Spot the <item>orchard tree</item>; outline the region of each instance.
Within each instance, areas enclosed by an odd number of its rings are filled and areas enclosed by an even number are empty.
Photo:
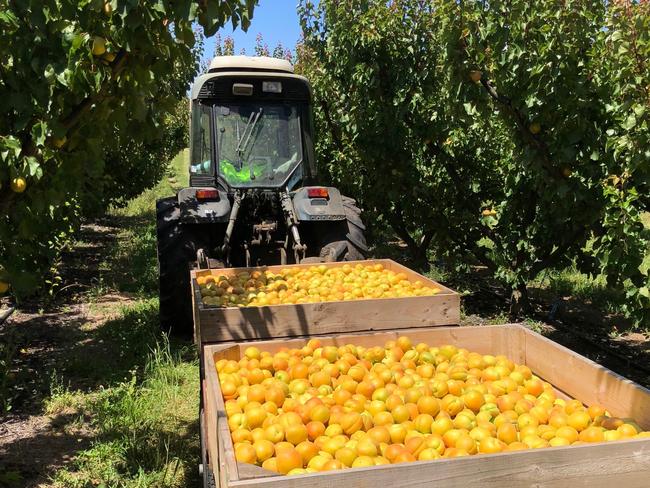
[[[602,189],[607,202],[607,212],[591,246],[603,273],[612,278],[613,285],[624,285],[627,293],[623,309],[647,329],[650,325],[650,231],[639,222],[642,213],[649,217],[650,207],[650,1],[632,2],[618,0],[608,9],[605,27],[600,33],[598,40],[599,62],[595,64],[594,75],[601,86],[608,118],[606,149],[614,162],[606,179],[602,181]]]
[[[426,0],[321,0],[318,5],[302,0],[299,8],[305,41],[298,50],[298,67],[314,83],[319,160],[335,182],[359,197],[376,222],[388,222],[418,260],[423,260],[432,245],[437,255],[458,262],[483,264],[512,289],[511,311],[515,317],[528,308],[527,283],[542,271],[574,264],[583,272],[606,274],[612,285],[624,286],[628,293],[627,312],[648,326],[648,232],[639,221],[641,213],[648,210],[648,86],[648,3],[581,1],[571,2],[508,0],[482,1]]]
[[[264,42],[262,34],[258,33],[256,37],[256,44],[254,50],[254,56],[263,56],[270,57],[270,51],[268,45]]]
[[[278,42],[272,51],[271,51],[262,34],[258,33],[256,38],[253,55],[256,56],[266,56],[281,59],[285,59],[289,61],[293,61],[293,54],[291,50],[283,46],[281,42]],[[225,56],[234,55],[236,51],[236,48],[234,40],[230,35],[222,39],[220,35],[217,33],[215,45],[214,56]],[[245,48],[241,48],[240,54],[245,55],[246,53]]]
[[[455,102],[457,91],[450,83],[449,54],[442,37],[447,19],[437,14],[433,4],[415,0],[383,1],[320,1],[318,8],[309,1],[301,2],[300,13],[304,39],[298,50],[298,70],[309,78],[314,87],[319,161],[327,174],[348,193],[360,199],[370,225],[388,224],[407,245],[414,259],[423,264],[431,244],[467,255],[476,253],[473,258],[487,263],[484,250],[474,244],[481,239],[479,218],[482,208],[501,198],[500,171],[497,163],[507,141],[502,138],[489,139],[488,134],[500,132],[500,122],[489,120],[482,124],[473,124],[474,111]]]
[[[105,147],[126,142],[128,133],[131,144],[152,140],[161,111],[175,108],[178,91],[161,89],[170,83],[178,83],[184,92],[199,66],[193,50],[201,27],[206,35],[212,35],[227,22],[248,27],[256,0],[225,0],[132,2],[124,0],[57,0],[9,2],[0,1],[0,110],[3,114],[0,125],[0,291],[11,284],[18,293],[30,292],[39,286],[61,244],[76,227],[84,198],[100,188],[105,174],[113,171],[104,163]],[[170,74],[186,73],[180,80],[170,80]]]
[[[146,103],[151,113],[150,119],[141,121],[142,127],[134,128],[134,132],[141,137],[133,137],[132,133],[122,133],[117,126],[111,135],[110,143],[104,145],[104,165],[106,169],[101,179],[94,179],[93,191],[83,195],[82,208],[84,215],[98,215],[105,211],[109,205],[121,206],[126,204],[129,200],[157,184],[167,171],[172,160],[178,153],[189,145],[189,101],[187,97],[187,84],[196,76],[196,67],[193,63],[185,66],[177,64],[172,75],[159,82],[159,89],[154,98],[149,98]],[[203,53],[203,36],[198,35],[192,51],[195,59],[200,59]],[[124,114],[127,119],[137,120],[136,113],[128,112]],[[153,124],[156,130],[150,130],[148,124]],[[201,65],[200,72],[205,71],[206,67]]]
[[[104,147],[104,158],[106,169],[101,180],[97,182],[97,192],[84,194],[82,206],[84,214],[99,215],[110,205],[119,207],[126,205],[128,201],[156,185],[166,173],[173,158],[189,144],[189,100],[183,96],[173,106],[155,114],[156,132],[146,139],[134,138],[117,130],[113,133],[112,144]]]
[[[447,39],[458,56],[455,82],[463,98],[485,118],[499,118],[507,128],[514,150],[501,164],[507,175],[504,198],[497,205],[498,218],[492,224],[493,240],[492,259],[498,267],[497,274],[514,288],[514,313],[527,306],[526,283],[545,270],[575,264],[581,272],[605,273],[611,286],[625,286],[630,299],[624,307],[642,323],[648,311],[647,268],[644,275],[641,268],[650,243],[639,217],[648,206],[639,199],[639,191],[648,188],[648,126],[644,108],[648,108],[649,73],[641,64],[648,54],[648,7],[618,2],[606,4],[598,0],[586,0],[562,4],[550,1],[492,1],[487,9],[481,1],[448,4],[451,21]],[[471,74],[479,74],[476,86],[466,83]]]
[[[596,40],[604,19],[605,9],[599,0],[576,2],[560,5],[552,1],[529,2],[496,0],[485,9],[482,2],[447,3],[445,11],[451,20],[448,25],[447,42],[457,57],[451,67],[457,67],[453,81],[462,100],[476,111],[479,119],[499,119],[506,126],[506,136],[512,144],[512,151],[501,158],[500,165],[505,175],[503,198],[496,203],[496,222],[485,222],[493,231],[491,259],[497,266],[497,275],[515,289],[513,297],[514,312],[527,307],[526,284],[544,270],[568,265],[570,258],[580,254],[593,229],[604,215],[605,205],[601,183],[608,173],[609,160],[603,153],[606,125],[605,112],[599,87],[590,80]]]
[[[215,40],[215,49],[214,56],[231,56],[235,54],[234,39],[230,36],[226,36],[222,41],[221,35],[218,33]]]

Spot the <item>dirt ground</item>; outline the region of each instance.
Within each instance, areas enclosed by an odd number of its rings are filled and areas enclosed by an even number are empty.
[[[108,353],[102,341],[91,338],[90,332],[112,318],[118,306],[129,303],[130,297],[113,293],[91,298],[86,292],[94,287],[99,279],[99,268],[107,248],[115,241],[117,228],[103,224],[88,224],[83,227],[79,244],[64,255],[64,265],[62,269],[63,286],[56,297],[49,303],[29,302],[22,304],[0,330],[0,341],[13,346],[15,350],[9,375],[9,390],[11,410],[0,418],[0,487],[3,483],[3,474],[11,479],[19,472],[23,483],[16,486],[35,487],[50,486],[48,478],[55,470],[74,459],[75,453],[89,445],[93,437],[81,413],[71,408],[52,415],[44,413],[44,401],[51,393],[52,386],[58,384],[60,371],[71,370],[73,374],[65,374],[65,386],[72,390],[89,388],[95,380],[84,375],[81,367],[78,374],[74,374],[74,367]]]

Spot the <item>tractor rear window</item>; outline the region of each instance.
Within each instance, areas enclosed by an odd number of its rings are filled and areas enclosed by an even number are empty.
[[[302,160],[302,152],[299,108],[290,104],[268,104],[244,103],[218,106],[214,108],[217,126],[216,130],[219,174],[233,187],[270,187],[281,186],[293,172]]]

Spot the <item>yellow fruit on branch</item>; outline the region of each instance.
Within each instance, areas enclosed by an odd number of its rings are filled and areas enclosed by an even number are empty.
[[[21,193],[25,191],[27,186],[27,182],[26,181],[23,177],[16,177],[11,180],[11,184],[10,185],[12,190],[16,193]]]
[[[94,36],[93,38],[92,47],[92,54],[95,56],[102,56],[106,51],[106,40],[102,37],[98,36]]]
[[[529,131],[533,134],[535,135],[540,133],[541,131],[541,125],[537,122],[533,122],[529,127]]]
[[[7,293],[10,287],[10,284],[6,282],[0,281],[0,295]]]
[[[65,135],[61,138],[53,138],[52,141],[52,145],[57,149],[59,149],[63,147],[67,141],[67,137]]]
[[[469,74],[470,78],[473,82],[477,83],[481,80],[482,76],[482,71],[476,70],[472,70]]]

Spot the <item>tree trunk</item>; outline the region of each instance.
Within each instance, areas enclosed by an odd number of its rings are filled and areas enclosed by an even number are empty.
[[[511,292],[510,313],[510,319],[514,321],[518,320],[531,313],[531,307],[527,290],[527,286],[525,282],[519,282],[513,287]]]
[[[413,261],[414,265],[419,271],[424,272],[428,271],[430,266],[428,261],[427,254],[428,246],[422,245],[417,245],[410,249],[410,251]]]

